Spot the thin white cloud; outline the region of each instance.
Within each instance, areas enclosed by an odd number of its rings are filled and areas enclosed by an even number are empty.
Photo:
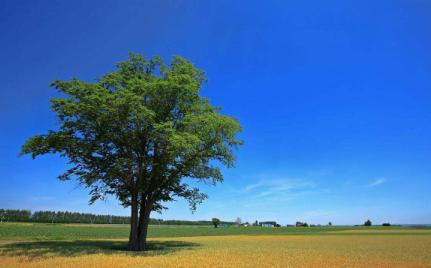
[[[293,179],[261,179],[259,182],[248,185],[241,189],[236,191],[238,193],[246,194],[253,199],[262,199],[275,198],[286,197],[286,194],[289,194],[290,196],[299,194],[302,192],[307,192],[316,187],[316,185],[312,182],[307,180]]]
[[[244,192],[248,192],[256,188],[258,188],[264,186],[265,184],[260,182],[260,183],[251,184],[245,187],[242,191]]]
[[[370,183],[368,185],[367,183],[367,187],[374,187],[382,184],[386,182],[387,180],[384,178],[378,178],[376,179]]]

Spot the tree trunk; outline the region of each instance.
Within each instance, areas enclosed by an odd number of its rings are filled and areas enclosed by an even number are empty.
[[[149,220],[151,211],[151,207],[149,203],[145,202],[142,202],[141,205],[139,221],[139,226],[138,230],[139,234],[139,244],[140,250],[145,250],[147,249],[147,245],[146,241],[148,228]]]
[[[128,249],[132,251],[138,251],[140,247],[138,229],[138,225],[139,221],[138,216],[139,218],[138,212],[139,210],[137,196],[132,196],[131,213],[131,226],[129,240]]]
[[[139,205],[137,199],[133,199],[132,203],[131,222],[131,229],[130,233],[128,249],[132,251],[142,251],[147,249],[147,245],[146,241],[150,216],[151,211],[152,207],[150,203],[145,201],[147,199],[143,198]]]

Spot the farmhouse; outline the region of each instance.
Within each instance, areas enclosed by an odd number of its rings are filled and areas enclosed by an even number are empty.
[[[278,224],[274,221],[269,221],[265,222],[261,222],[258,224],[262,227],[276,227],[277,225]]]
[[[296,223],[296,227],[308,227],[308,224],[305,222],[301,222],[297,221]]]

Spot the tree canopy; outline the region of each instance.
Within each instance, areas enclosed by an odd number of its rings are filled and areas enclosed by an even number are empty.
[[[118,63],[115,70],[104,75],[93,82],[85,82],[74,78],[68,81],[56,80],[50,85],[59,91],[59,97],[51,99],[51,105],[58,118],[58,128],[30,138],[22,147],[22,154],[31,154],[33,158],[39,155],[50,153],[56,153],[68,159],[69,169],[59,176],[62,181],[74,178],[90,189],[90,204],[109,195],[113,195],[126,207],[131,206],[132,226],[129,248],[133,250],[144,250],[149,215],[151,211],[159,211],[163,209],[163,202],[171,201],[178,197],[186,198],[193,210],[207,196],[196,187],[192,187],[184,178],[210,182],[214,184],[223,180],[220,166],[232,167],[235,159],[234,150],[243,142],[236,137],[242,128],[237,120],[220,113],[220,107],[212,106],[207,98],[200,96],[201,85],[206,81],[205,73],[197,68],[189,61],[176,55],[167,66],[159,56],[148,59],[141,55],[131,54],[129,60]]]
[[[217,228],[220,223],[220,219],[216,218],[212,218],[212,222],[215,228]]]

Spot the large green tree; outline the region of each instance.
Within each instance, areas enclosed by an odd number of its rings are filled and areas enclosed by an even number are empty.
[[[69,169],[59,177],[62,181],[74,178],[90,189],[90,204],[109,195],[114,195],[124,207],[131,207],[131,228],[128,246],[130,250],[145,250],[150,212],[164,210],[163,203],[173,200],[177,197],[185,198],[193,209],[207,197],[196,187],[192,187],[189,182],[193,179],[215,183],[224,180],[219,166],[233,167],[234,161],[234,151],[241,142],[236,136],[242,129],[235,119],[220,113],[220,108],[210,105],[209,100],[200,95],[201,86],[206,80],[204,72],[194,67],[192,63],[181,57],[174,57],[169,64],[165,64],[159,56],[147,60],[141,55],[131,54],[129,60],[117,64],[115,71],[106,74],[91,84],[75,79],[68,81],[53,81],[52,86],[59,91],[59,97],[51,100],[51,105],[58,118],[59,127],[42,135],[37,135],[27,140],[22,147],[22,154],[30,154],[34,157],[49,153],[56,153],[68,159]]]

